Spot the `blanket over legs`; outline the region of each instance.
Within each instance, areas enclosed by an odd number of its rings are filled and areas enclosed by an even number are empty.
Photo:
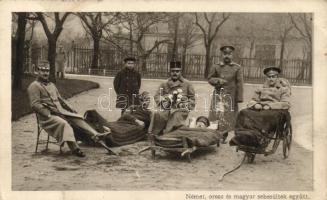
[[[215,130],[204,128],[191,128],[183,126],[173,131],[165,134],[162,136],[156,136],[155,139],[155,144],[159,146],[168,147],[183,147],[183,145],[180,140],[169,140],[172,139],[181,139],[185,137],[189,148],[190,147],[207,147],[211,145],[214,145],[218,143],[220,138],[220,133]]]
[[[150,123],[150,113],[146,110],[142,110],[136,111],[131,114],[130,113],[126,113],[116,121],[112,122],[109,122],[105,119],[95,110],[90,110],[85,112],[85,120],[95,129],[100,132],[105,132],[103,126],[109,127],[111,129],[111,133],[106,138],[106,142],[108,146],[118,146],[130,144],[134,143],[143,139],[146,137],[148,126]],[[140,125],[135,122],[135,119],[138,119],[144,122],[145,127]]]
[[[274,133],[282,133],[284,126],[285,122],[290,123],[291,118],[290,113],[286,110],[261,110],[245,109],[240,111],[237,117],[235,132],[235,136],[230,140],[230,145],[233,146],[241,145],[250,146],[257,148],[265,148],[269,145],[270,138],[274,137]]]

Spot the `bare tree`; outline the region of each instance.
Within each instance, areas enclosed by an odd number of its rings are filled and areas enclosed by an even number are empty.
[[[124,41],[128,42],[136,48],[142,67],[142,71],[146,71],[146,61],[150,54],[158,47],[162,44],[172,41],[169,39],[164,39],[156,40],[149,48],[144,41],[146,34],[154,34],[154,28],[159,22],[163,22],[167,20],[167,15],[164,13],[125,13],[121,15],[121,21],[120,26],[123,30],[120,34],[115,33],[110,29],[105,29],[107,34],[106,40],[116,47],[122,52],[127,53],[127,52],[122,44],[119,44],[120,41]],[[125,35],[123,31],[129,32]]]
[[[28,13],[24,12],[20,12],[15,14],[18,15],[17,26],[17,31],[16,31],[14,43],[15,47],[15,53],[14,51],[15,57],[12,61],[13,73],[13,79],[12,88],[15,89],[22,89],[22,79],[24,60],[24,51],[25,39],[26,31],[27,17]]]
[[[294,27],[289,18],[284,15],[280,14],[276,14],[278,15],[273,15],[272,18],[274,24],[270,27],[272,28],[268,28],[267,31],[272,33],[277,36],[278,40],[280,43],[280,45],[279,68],[283,69],[284,68],[283,64],[285,53],[285,46],[292,36],[292,30]]]
[[[194,14],[195,18],[195,23],[200,29],[202,33],[204,43],[206,51],[205,60],[205,70],[204,74],[206,78],[207,77],[211,66],[211,51],[212,43],[216,37],[219,30],[224,23],[228,20],[231,15],[232,14],[221,13],[223,14],[213,13],[204,13],[200,14],[196,13]]]
[[[193,47],[194,45],[199,39],[197,32],[196,33],[197,28],[194,24],[193,18],[185,15],[181,19],[181,23],[180,38],[180,42],[182,49],[182,53],[181,51],[182,56],[182,60],[181,60],[183,68],[183,73],[185,73],[186,68],[185,63],[186,65],[186,54],[188,49]]]
[[[302,13],[298,14],[289,14],[292,23],[300,36],[302,40],[304,40],[307,52],[307,61],[308,65],[303,65],[303,67],[300,74],[299,74],[297,78],[299,79],[303,79],[304,77],[305,70],[305,66],[308,66],[310,78],[312,78],[312,14],[306,13]]]
[[[87,33],[92,37],[93,41],[93,51],[92,64],[91,66],[93,69],[98,68],[98,63],[100,51],[100,41],[103,35],[103,32],[104,28],[114,23],[118,19],[115,17],[119,14],[109,13],[100,13],[102,12],[92,13],[89,12],[85,13],[78,13],[77,15],[79,16],[83,23],[82,24]]]
[[[168,27],[169,31],[171,34],[171,36],[173,39],[172,43],[173,45],[169,56],[170,60],[175,60],[178,58],[178,54],[179,40],[178,41],[179,35],[179,31],[180,19],[183,15],[184,14],[176,13],[171,13],[167,15],[169,15],[170,19],[168,22]]]
[[[70,13],[69,12],[63,13],[61,14],[57,12],[51,13],[45,13],[37,12],[36,14],[37,18],[41,23],[48,40],[48,60],[50,64],[50,79],[52,82],[56,82],[55,72],[55,68],[56,48],[56,44],[59,37],[63,29],[63,25]],[[47,18],[51,18],[49,19],[54,20],[55,24],[54,28],[52,32],[51,31],[49,27],[50,23],[45,19]],[[62,15],[62,17],[59,16]]]

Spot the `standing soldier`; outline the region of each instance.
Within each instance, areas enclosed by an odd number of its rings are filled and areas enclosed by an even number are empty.
[[[209,113],[209,120],[214,121],[218,120],[218,130],[223,134],[224,138],[224,143],[228,135],[228,132],[234,130],[235,123],[236,117],[238,110],[238,103],[241,103],[243,100],[243,74],[241,66],[233,62],[232,62],[234,47],[232,46],[222,46],[220,49],[222,53],[223,62],[221,62],[217,65],[212,68],[208,77],[209,84],[213,86],[214,90]]]
[[[114,80],[114,88],[117,95],[116,104],[116,108],[118,108],[122,110],[121,114],[123,114],[128,107],[132,105],[137,105],[139,104],[138,99],[139,92],[141,85],[141,77],[140,73],[135,70],[135,65],[136,59],[133,57],[128,57],[124,59],[124,68],[120,71],[118,73],[115,77]]]

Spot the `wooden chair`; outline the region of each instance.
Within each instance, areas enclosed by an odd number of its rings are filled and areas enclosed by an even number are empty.
[[[43,151],[47,151],[48,149],[49,143],[55,144],[59,146],[60,146],[60,155],[62,152],[62,146],[58,145],[58,144],[55,140],[51,140],[50,137],[50,135],[43,129],[39,123],[39,119],[37,114],[35,113],[36,118],[37,122],[37,140],[36,144],[35,153],[36,154],[38,150],[38,146],[41,144],[46,144],[45,150]],[[40,139],[41,132],[45,132],[47,135],[47,139]]]

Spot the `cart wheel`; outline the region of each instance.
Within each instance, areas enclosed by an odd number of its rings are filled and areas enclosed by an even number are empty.
[[[246,153],[247,161],[249,163],[253,163],[255,158],[255,154],[253,153]]]
[[[284,133],[283,144],[283,153],[284,159],[288,158],[291,147],[292,139],[292,129],[291,124],[287,130],[286,129]]]
[[[152,159],[155,159],[155,151],[156,150],[152,149],[151,150]]]

